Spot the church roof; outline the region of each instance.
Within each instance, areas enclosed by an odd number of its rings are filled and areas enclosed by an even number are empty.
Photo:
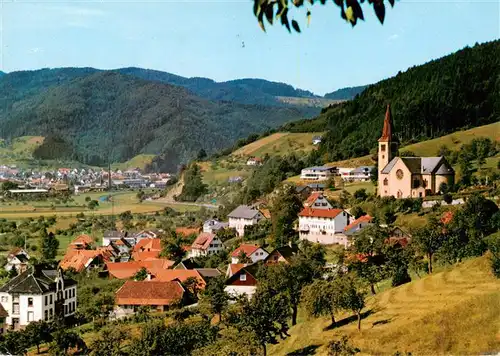
[[[413,174],[453,174],[454,170],[448,165],[443,163],[444,157],[395,157],[384,167],[381,173],[386,174],[390,173],[394,166],[398,160],[398,158],[402,160],[405,165],[410,171]]]
[[[392,116],[390,108],[390,104],[388,104],[385,116],[383,128],[382,132],[382,136],[380,137],[379,142],[384,142],[391,141],[392,139],[392,131],[393,133],[392,124]]]

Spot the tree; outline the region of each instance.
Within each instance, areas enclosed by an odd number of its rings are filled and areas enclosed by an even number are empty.
[[[337,287],[338,285],[333,281],[329,281],[318,279],[311,284],[304,287],[302,291],[302,302],[308,314],[312,316],[317,317],[324,315],[329,315],[331,318],[332,326],[336,326],[335,313],[341,308],[340,301],[341,292]]]
[[[94,340],[91,345],[91,349],[90,356],[121,356],[125,354],[123,349],[124,343],[130,336],[129,332],[124,328],[120,326],[112,326],[114,327],[105,328],[99,333],[99,337]]]
[[[359,277],[365,280],[370,286],[371,293],[375,295],[375,284],[382,280],[384,276],[384,269],[385,257],[384,252],[385,246],[385,242],[388,232],[377,224],[373,224],[366,227],[352,237],[351,238],[350,252],[355,256],[349,266],[350,269],[356,271]]]
[[[297,238],[297,232],[294,227],[298,214],[302,209],[302,202],[294,187],[290,185],[285,185],[283,188],[278,190],[272,204],[271,212],[272,228],[276,247],[282,246],[288,242],[293,241]]]
[[[350,213],[357,219],[362,216],[366,214],[365,213],[362,208],[358,205],[357,205],[353,207],[352,206]]]
[[[146,279],[148,276],[148,272],[146,268],[144,267],[142,267],[134,276],[134,280],[138,281],[142,281]]]
[[[453,202],[453,198],[451,194],[447,193],[443,195],[443,201],[447,203],[447,204],[451,204]]]
[[[443,224],[439,221],[434,216],[430,216],[425,227],[415,229],[412,235],[412,241],[418,250],[427,257],[428,263],[428,272],[432,274],[432,269],[433,265],[432,262],[434,254],[440,249],[444,241],[444,229]]]
[[[160,255],[165,256],[174,261],[178,264],[183,259],[186,253],[183,246],[182,236],[177,234],[175,231],[170,231],[166,237],[161,238],[162,251]]]
[[[195,277],[188,277],[182,284],[183,288],[186,290],[187,294],[187,298],[193,302],[196,302],[198,299],[198,294],[201,288],[199,280]]]
[[[339,304],[346,310],[350,310],[356,314],[358,322],[358,330],[361,330],[361,312],[365,305],[365,293],[360,289],[355,280],[352,276],[344,275],[339,281],[339,287],[342,291]]]
[[[366,192],[366,189],[362,188],[364,189],[359,189],[355,191],[353,195],[355,199],[357,199],[359,201],[364,201],[366,200],[368,196]]]
[[[59,247],[59,241],[51,231],[49,234],[45,228],[41,230],[40,237],[40,248],[43,260],[47,261],[54,260],[57,255],[57,251]]]
[[[245,264],[250,264],[254,262],[252,260],[244,251],[240,251],[237,258],[238,258],[238,263]]]
[[[304,2],[293,2],[290,4],[287,0],[280,2],[276,2],[268,0],[264,1],[255,0],[253,10],[261,29],[265,31],[264,17],[271,26],[274,19],[278,22],[278,19],[282,25],[286,27],[290,33],[292,27],[296,32],[301,33],[300,27],[297,21],[293,19],[289,21],[289,10],[294,7],[299,8],[303,6]],[[341,9],[341,17],[354,27],[358,20],[364,20],[364,14],[360,2],[363,4],[364,0],[359,1],[355,0],[350,1],[339,0],[334,2]],[[369,1],[373,8],[380,23],[384,23],[385,13],[385,4],[384,0],[378,1]],[[308,24],[311,15],[311,11],[307,9],[307,20]],[[388,0],[391,6],[394,6],[395,0]],[[325,2],[320,3],[325,5]]]
[[[500,234],[494,234],[489,236],[487,240],[488,242],[488,247],[491,255],[490,256],[491,266],[493,274],[498,278],[500,278]]]
[[[243,298],[239,300],[241,308],[241,314],[238,319],[237,327],[250,332],[254,335],[255,339],[262,348],[264,356],[267,356],[267,343],[276,343],[278,338],[284,339],[288,336],[288,321],[290,317],[290,300],[282,293],[276,293],[275,291],[258,287],[256,292],[250,300]]]
[[[40,344],[47,343],[52,341],[51,329],[48,323],[44,321],[35,321],[37,322],[32,322],[27,325],[24,332],[28,341],[32,345],[36,345],[37,349],[37,354],[41,353],[40,352]]]
[[[199,161],[204,161],[202,160],[206,159],[207,155],[206,151],[204,149],[200,149],[197,154],[196,159]]]
[[[182,188],[181,194],[179,195],[178,199],[182,201],[196,201],[201,195],[205,194],[207,190],[207,186],[203,183],[202,176],[200,168],[196,163],[192,163],[189,167],[184,174],[184,184]]]
[[[84,352],[88,349],[84,341],[78,334],[73,331],[69,331],[65,328],[59,328],[53,335],[53,339],[54,341],[51,347],[51,351],[59,355],[67,355],[70,348],[76,348],[77,351],[82,351]]]
[[[223,321],[222,320],[222,314],[226,309],[228,305],[229,301],[229,296],[225,289],[225,279],[222,275],[209,280],[206,287],[201,294],[201,299],[200,304],[204,304],[208,305],[210,312],[219,316],[219,322]]]
[[[235,229],[233,228],[223,228],[218,230],[217,229],[216,236],[223,242],[225,242],[226,241],[234,238],[237,237],[237,233]]]
[[[92,210],[96,209],[99,205],[98,201],[96,200],[90,200],[92,201],[88,202],[88,209]]]
[[[328,356],[352,356],[361,351],[359,349],[349,344],[349,340],[347,336],[343,335],[340,340],[334,340],[329,342],[327,346]]]

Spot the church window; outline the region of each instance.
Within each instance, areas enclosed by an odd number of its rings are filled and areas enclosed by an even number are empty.
[[[386,177],[383,182],[383,183],[386,187],[388,184],[388,180]]]
[[[386,151],[386,146],[387,145],[383,144],[381,146],[381,151],[384,152]]]

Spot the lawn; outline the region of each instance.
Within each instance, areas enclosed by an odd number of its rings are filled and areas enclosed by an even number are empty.
[[[323,133],[295,133],[279,132],[281,133],[276,133],[251,143],[237,150],[230,155],[235,156],[252,156],[261,157],[268,153],[271,156],[282,155],[297,151],[308,152],[316,148],[312,143],[312,138],[315,136],[321,136]]]
[[[458,266],[446,268],[442,271],[396,288],[392,288],[368,298],[361,333],[356,330],[356,321],[351,319],[349,314],[339,315],[339,327],[331,329],[329,318],[308,319],[302,314],[298,324],[290,329],[291,336],[278,344],[269,347],[269,355],[307,355],[311,354],[326,355],[326,344],[331,340],[337,339],[346,334],[351,340],[352,344],[360,349],[362,354],[390,354],[410,352],[415,355],[474,354],[497,352],[500,348],[500,339],[498,333],[500,329],[500,280],[491,276],[488,258],[483,257],[463,262]]]

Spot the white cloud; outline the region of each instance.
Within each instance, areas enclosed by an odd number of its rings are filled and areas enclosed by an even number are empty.
[[[400,37],[399,34],[394,34],[390,36],[389,35],[388,41],[394,41],[398,39]]]

